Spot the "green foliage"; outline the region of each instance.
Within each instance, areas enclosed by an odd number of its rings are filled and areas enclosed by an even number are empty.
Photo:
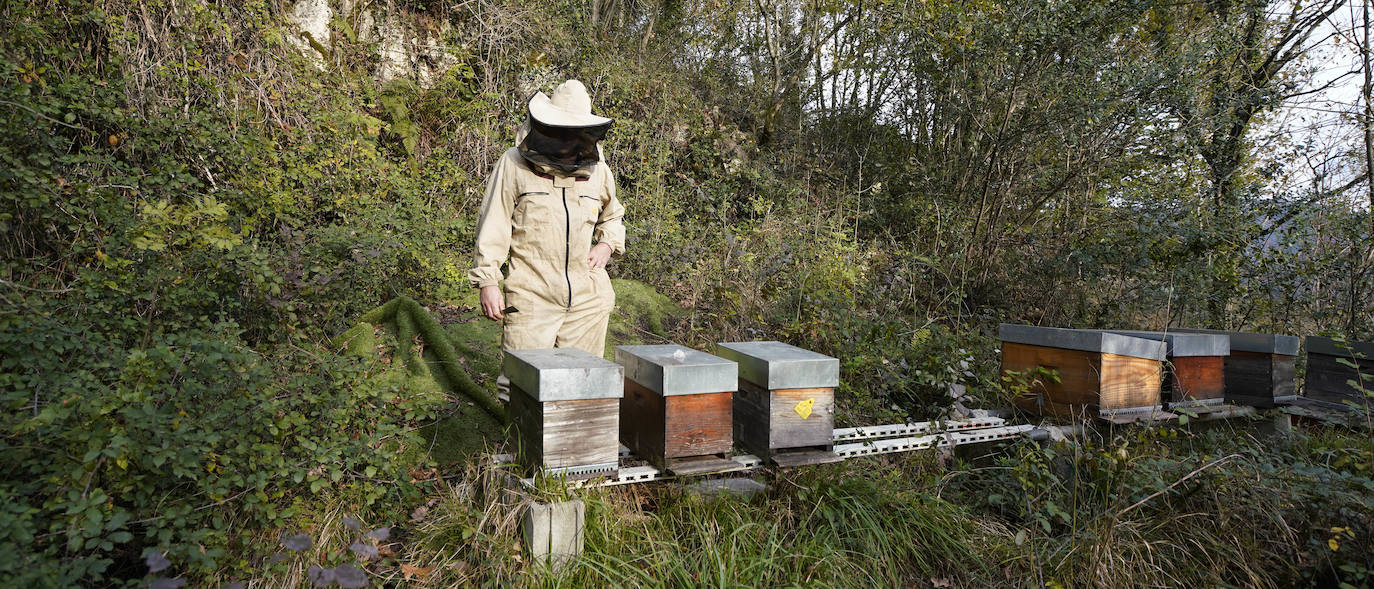
[[[1364,473],[1330,466],[1331,436],[1304,438],[1289,447],[1220,430],[1198,435],[1167,429],[1131,431],[1097,443],[1044,445],[1024,443],[997,461],[997,468],[974,469],[953,480],[952,496],[996,515],[1016,530],[1022,565],[1044,582],[1070,586],[1117,586],[1159,583],[1192,585],[1323,586],[1354,580],[1371,565],[1368,548],[1373,481]],[[1343,446],[1350,438],[1335,436]]]
[[[374,476],[404,476],[403,449],[419,442],[407,424],[433,418],[445,398],[411,394],[404,382],[376,378],[387,366],[334,358],[323,349],[256,353],[239,339],[239,330],[229,323],[153,337],[148,345],[110,355],[111,339],[72,330],[54,321],[23,321],[11,316],[0,323],[0,336],[7,351],[0,388],[7,411],[3,495],[8,506],[3,527],[7,555],[0,572],[21,584],[68,585],[110,574],[123,575],[146,554],[163,552],[192,571],[207,572],[224,565],[226,554],[255,552],[242,536],[229,534],[235,527],[270,528],[297,514],[303,500],[346,492],[364,504],[396,499],[401,489],[368,484]]]
[[[113,585],[145,579],[145,557],[163,553],[196,581],[261,571],[281,531],[310,528],[327,508],[399,520],[429,492],[408,470],[436,463],[446,469],[495,436],[493,381],[499,370],[499,324],[474,319],[465,273],[485,170],[509,143],[528,91],[577,76],[591,87],[597,109],[618,120],[605,146],[628,210],[628,251],[612,265],[620,305],[609,342],[674,341],[702,348],[727,339],[782,339],[841,358],[840,420],[855,423],[942,415],[954,404],[996,403],[1028,382],[1000,383],[990,332],[1004,318],[1067,326],[1241,325],[1276,331],[1333,330],[1365,340],[1373,324],[1367,211],[1319,191],[1289,194],[1270,182],[1306,148],[1271,154],[1242,134],[1301,79],[1287,65],[1262,84],[1236,84],[1271,32],[1292,24],[1260,3],[1215,15],[1211,6],[1149,2],[801,3],[601,2],[595,23],[587,2],[398,2],[389,22],[447,49],[444,72],[378,81],[377,6],[335,14],[329,40],[299,38],[275,3],[37,1],[0,8],[0,400],[8,410],[0,424],[0,573],[10,585]],[[1149,440],[1073,453],[1019,448],[1019,462],[955,475],[969,510],[936,498],[943,489],[870,471],[820,470],[845,482],[783,478],[764,502],[707,501],[666,489],[593,494],[595,558],[557,579],[484,568],[517,555],[499,509],[457,488],[421,547],[456,581],[571,583],[927,584],[942,576],[1000,585],[1010,577],[1102,585],[1100,561],[1164,585],[1362,582],[1367,574],[1369,447],[1359,437],[1333,434],[1272,455],[1251,449],[1140,505],[1120,511],[1228,450],[1183,451],[1173,440]],[[1001,562],[1013,572],[948,570],[960,561]],[[1178,546],[1220,547],[1212,563]],[[331,567],[346,564],[346,553],[320,552]],[[828,54],[809,61],[807,50],[820,41]],[[1021,489],[1029,500],[1012,505],[1007,489]]]

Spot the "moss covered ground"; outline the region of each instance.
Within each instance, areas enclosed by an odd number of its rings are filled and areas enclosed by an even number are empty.
[[[373,362],[390,363],[391,368],[374,376],[380,386],[396,384],[415,395],[448,395],[449,409],[418,430],[427,446],[415,449],[414,458],[426,458],[439,465],[451,467],[465,462],[481,451],[499,447],[504,439],[504,422],[487,409],[497,395],[496,378],[500,373],[501,324],[479,317],[475,291],[466,291],[456,300],[445,301],[438,309],[427,309],[407,299],[396,299],[363,316],[362,322],[337,338],[347,353]],[[617,304],[608,329],[605,357],[613,358],[615,346],[668,341],[668,328],[686,312],[646,283],[618,278],[612,282],[617,294]],[[439,328],[431,330],[420,327],[431,324]]]

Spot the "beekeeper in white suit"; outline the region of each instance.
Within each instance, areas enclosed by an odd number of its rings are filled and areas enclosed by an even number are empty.
[[[492,168],[477,225],[475,264],[468,277],[479,293],[484,316],[504,323],[502,349],[578,348],[603,357],[607,325],[616,298],[605,268],[612,256],[624,253],[623,207],[617,199],[613,174],[603,158],[599,144],[614,121],[591,113],[590,97],[582,82],[569,79],[548,95],[538,91],[528,102],[528,118],[516,134],[516,146],[505,151]],[[500,288],[502,263],[507,264],[504,289]]]

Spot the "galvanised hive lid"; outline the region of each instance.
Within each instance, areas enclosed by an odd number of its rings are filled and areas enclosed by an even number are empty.
[[[623,366],[626,378],[664,396],[727,392],[737,390],[738,363],[720,357],[675,344],[662,345],[644,345],[618,346],[615,351],[616,362]]]
[[[623,396],[623,368],[619,365],[575,348],[559,348],[561,349],[505,350],[504,370],[511,383],[537,401],[543,402],[552,401],[618,398]]]
[[[1295,356],[1299,353],[1300,339],[1296,336],[1228,331],[1207,329],[1179,328],[1174,331],[1185,333],[1200,333],[1226,335],[1230,338],[1230,347],[1232,351],[1240,351]]]
[[[1362,342],[1354,341],[1338,342],[1333,338],[1318,336],[1306,336],[1305,343],[1308,353],[1312,353],[1356,359],[1374,359],[1374,342]]]
[[[754,342],[723,342],[717,344],[716,353],[722,357],[739,363],[739,378],[767,390],[806,388],[829,388],[839,386],[839,363],[838,359],[776,341],[758,341]]]
[[[1125,330],[1104,330],[1114,333],[1158,341],[1163,340],[1168,347],[1167,354],[1172,357],[1224,356],[1228,356],[1230,352],[1230,338],[1224,335],[1216,334],[1204,334]]]
[[[1163,341],[1147,339],[1094,330],[1081,330],[1013,324],[1001,324],[999,330],[999,339],[1005,342],[1133,357],[1154,360],[1164,360],[1167,347]]]

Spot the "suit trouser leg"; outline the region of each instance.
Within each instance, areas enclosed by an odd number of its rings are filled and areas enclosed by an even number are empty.
[[[606,357],[606,335],[611,309],[598,302],[598,304],[588,305],[584,308],[569,312],[557,332],[556,347],[575,347],[598,357]]]
[[[566,312],[561,309],[550,311],[523,311],[507,314],[503,323],[502,350],[541,349],[555,348],[559,330],[564,322]],[[504,401],[509,399],[509,380],[503,370],[497,379],[498,394]]]

